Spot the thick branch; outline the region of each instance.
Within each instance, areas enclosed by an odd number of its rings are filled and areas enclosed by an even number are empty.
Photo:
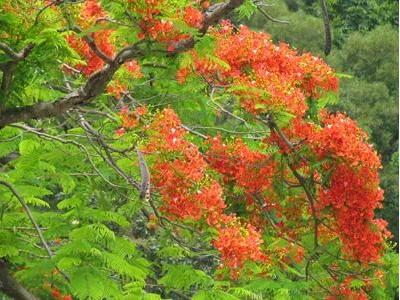
[[[37,298],[28,291],[17,281],[10,275],[7,262],[4,260],[0,260],[0,290],[8,296],[14,299],[23,300],[36,300],[39,298]]]
[[[205,14],[205,18],[201,32],[205,33],[207,31],[208,27],[216,23],[225,16],[226,16],[236,8],[240,6],[244,1],[245,0],[230,0],[229,2],[223,3],[219,3],[212,6],[210,8]]]
[[[106,64],[104,68],[90,76],[87,82],[77,90],[70,93],[54,102],[40,102],[33,105],[10,109],[3,112],[0,117],[0,128],[12,123],[17,122],[26,121],[32,119],[39,119],[51,117],[59,115],[76,106],[89,102],[101,94],[107,85],[112,79],[115,73],[123,63],[143,55],[143,53],[138,47],[139,43],[125,47],[117,54],[113,60]],[[205,33],[210,25],[214,24],[220,19],[242,4],[244,0],[230,0],[230,1],[219,5],[212,10],[208,10],[205,14],[205,20],[202,28],[200,32]],[[175,53],[187,50],[194,46],[195,42],[194,38],[190,38],[177,44],[175,48]]]
[[[101,94],[106,86],[111,80],[114,74],[118,70],[119,65],[115,63],[106,66],[101,70],[91,75],[85,85],[84,85],[76,91],[70,93],[56,101],[51,103],[45,102],[41,102],[33,105],[10,109],[3,112],[0,117],[0,128],[15,122],[26,121],[30,119],[38,119],[61,115],[68,110],[76,106],[90,101],[97,96]],[[133,55],[133,50],[131,54]]]
[[[6,44],[2,42],[0,42],[0,50],[4,51],[12,60],[17,60],[18,58],[18,53],[14,52],[14,50]]]

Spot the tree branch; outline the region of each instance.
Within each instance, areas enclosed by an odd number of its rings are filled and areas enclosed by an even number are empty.
[[[6,44],[2,42],[0,42],[0,50],[4,51],[12,60],[17,60],[18,58],[18,54]]]
[[[140,198],[145,200],[149,200],[151,196],[150,191],[150,185],[151,187],[150,180],[150,173],[145,159],[142,153],[138,148],[137,150],[137,154],[139,165],[141,175],[140,194]]]
[[[101,59],[106,63],[108,64],[112,64],[113,63],[112,59],[102,52],[102,50],[98,48],[95,41],[92,36],[88,35],[83,35],[83,39],[88,45],[93,52]],[[81,29],[77,26],[73,26],[72,30],[78,34],[82,34],[83,33]]]
[[[52,251],[48,245],[39,226],[34,218],[32,213],[30,209],[26,203],[24,199],[11,184],[5,181],[1,180],[0,181],[0,185],[7,187],[18,200],[22,206],[29,218],[36,231],[39,238],[42,244],[49,256],[50,257],[54,256]]]
[[[319,221],[317,217],[317,213],[315,205],[315,201],[314,197],[312,193],[309,189],[307,183],[305,179],[293,166],[288,159],[288,155],[285,153],[283,154],[287,161],[288,165],[292,173],[295,177],[305,192],[306,193],[306,197],[310,205],[311,210],[314,221],[314,250],[319,246],[318,239],[318,231]],[[266,121],[262,121],[269,126],[270,130],[276,133],[287,146],[292,150],[294,149],[294,145],[286,136],[277,125],[273,119],[272,115],[268,115]]]
[[[256,5],[259,12],[265,17],[269,20],[276,23],[287,24],[289,24],[289,22],[284,20],[279,20],[273,17],[266,12],[259,4],[255,3],[255,5]]]
[[[91,75],[85,84],[78,89],[53,102],[40,102],[33,105],[13,108],[2,112],[0,118],[0,128],[12,123],[30,120],[31,119],[39,119],[51,117],[59,115],[76,106],[89,102],[101,94],[107,85],[112,79],[115,73],[123,63],[143,55],[143,51],[138,47],[143,41],[137,43],[123,48],[115,57],[115,58],[106,64],[103,69]],[[199,31],[204,34],[210,26],[242,4],[244,0],[232,0],[218,5],[215,9],[206,11],[203,26]],[[195,43],[194,37],[181,41],[176,45],[174,53],[185,51],[193,47]]]
[[[14,299],[23,300],[39,300],[35,296],[28,291],[17,281],[11,276],[8,268],[8,264],[5,260],[1,259],[0,262],[0,290],[8,296]]]
[[[332,40],[331,33],[330,23],[327,5],[325,0],[320,0],[321,7],[322,11],[324,24],[325,36],[325,40],[324,51],[325,55],[329,55],[331,51],[332,44]]]
[[[0,64],[0,68],[3,73],[2,80],[0,88],[0,91],[4,98],[0,102],[0,112],[5,103],[5,100],[11,85],[12,79],[18,63],[19,62],[27,57],[33,48],[34,47],[33,43],[28,45],[18,53],[13,50],[6,43],[0,42],[0,49],[8,55],[11,60],[4,63]]]

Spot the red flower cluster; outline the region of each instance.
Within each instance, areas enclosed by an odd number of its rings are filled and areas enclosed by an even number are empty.
[[[73,35],[68,35],[67,40],[71,48],[72,48],[85,60],[86,64],[79,64],[74,67],[80,70],[84,75],[88,76],[97,71],[101,69],[104,65],[104,61],[95,54],[84,40]],[[92,34],[92,38],[93,38],[97,46],[103,53],[109,57],[112,57],[114,54],[115,48],[110,42],[110,38],[112,31],[108,30],[101,30],[103,31],[98,31]]]
[[[234,222],[234,223],[221,228],[220,229],[218,238],[213,243],[214,247],[221,253],[221,258],[223,266],[226,266],[230,269],[232,278],[238,278],[240,269],[242,269],[246,261],[249,260],[256,262],[266,262],[267,258],[265,254],[260,251],[260,247],[263,242],[260,232],[256,230],[253,226],[249,224],[245,227],[242,227]]]
[[[81,15],[82,19],[95,19],[105,17],[106,15],[100,4],[97,0],[86,0],[84,4]]]
[[[141,78],[143,77],[143,73],[141,71],[141,67],[138,62],[137,60],[133,60],[128,62],[125,64],[126,69],[131,73],[134,78]]]
[[[106,90],[108,94],[113,95],[116,99],[120,99],[122,94],[127,91],[127,87],[125,84],[121,84],[118,80],[115,80],[107,86]]]
[[[326,157],[331,155],[343,159],[352,167],[362,166],[373,172],[381,167],[380,160],[372,145],[367,143],[367,134],[362,129],[358,127],[355,121],[342,114],[335,114],[333,115],[327,115],[323,116],[323,129],[316,134],[314,138],[314,148],[320,157]]]
[[[366,293],[362,290],[352,290],[350,286],[350,284],[353,279],[351,276],[349,276],[338,286],[333,287],[332,292],[331,290],[332,295],[327,297],[326,300],[348,299],[351,300],[367,300],[369,299]]]
[[[146,0],[142,1],[137,1],[134,5],[132,10],[140,14],[142,19],[139,24],[142,31],[139,35],[140,39],[147,36],[159,42],[166,44],[169,51],[175,51],[175,45],[180,41],[189,38],[189,34],[181,32],[171,21],[166,18],[163,18],[162,6],[163,0]],[[180,11],[174,16],[167,16],[168,18],[177,17],[181,19],[189,26],[196,28],[201,28],[204,17],[202,13],[192,6],[187,6],[182,12]]]
[[[382,226],[376,226],[374,219],[374,210],[382,205],[383,191],[379,187],[379,176],[378,171],[381,166],[378,155],[366,141],[366,134],[358,127],[354,121],[341,114],[326,116],[324,120],[324,127],[315,134],[313,143],[315,151],[321,158],[331,157],[335,158],[334,169],[330,182],[329,188],[320,190],[320,209],[328,206],[333,207],[340,235],[346,250],[359,260],[365,262],[373,261],[379,258],[383,239]]]
[[[191,6],[185,7],[183,19],[185,22],[187,24],[192,27],[197,28],[201,28],[204,18],[203,14],[200,11],[193,7]]]
[[[104,61],[96,55],[90,48],[86,41],[74,35],[68,35],[66,38],[71,48],[72,48],[85,60],[86,64],[79,64],[74,67],[80,70],[84,75],[88,76],[104,67]],[[98,19],[103,18],[107,15],[97,0],[90,0],[84,2],[79,18],[78,23],[83,29],[87,28]],[[97,47],[107,56],[111,58],[113,57],[115,51],[115,47],[110,41],[112,30],[98,30],[91,35]]]
[[[207,157],[211,166],[225,176],[225,181],[230,181],[234,180],[236,184],[242,187],[250,194],[258,193],[270,187],[275,170],[275,162],[266,154],[249,149],[247,145],[244,144],[242,140],[238,139],[227,145],[223,143],[220,136],[218,136],[209,140],[210,147],[207,153]]]
[[[383,197],[383,191],[376,187],[374,183],[369,181],[369,177],[364,177],[362,170],[356,171],[343,164],[337,166],[332,176],[329,188],[321,190],[320,195],[320,209],[329,206],[333,209],[338,228],[338,233],[341,238],[345,248],[346,252],[352,254],[354,258],[364,262],[374,261],[380,257],[380,253],[382,246],[383,237],[378,227],[374,225],[373,219],[374,215],[374,210]]]
[[[140,107],[138,107],[133,111],[129,111],[129,108],[126,106],[121,109],[119,114],[121,118],[122,122],[122,128],[125,129],[129,129],[137,127],[139,123],[140,117],[146,114],[148,109],[144,106]]]
[[[51,287],[51,294],[54,299],[59,300],[73,300],[72,296],[68,294],[64,295],[62,295],[60,291],[57,287],[53,287],[52,289]]]
[[[174,112],[169,108],[160,113],[154,121],[148,128],[150,135],[149,142],[146,148],[146,152],[157,152],[159,158],[155,163],[153,167],[154,172],[153,176],[153,180],[163,198],[164,203],[163,210],[172,216],[183,219],[190,219],[197,220],[211,213],[221,213],[225,206],[222,197],[222,190],[218,183],[208,179],[205,173],[207,165],[196,146],[185,139],[186,132],[181,126],[180,121]]]
[[[215,227],[218,232],[218,236],[214,243],[215,247],[220,250],[224,266],[229,268],[233,277],[237,276],[237,273],[247,260],[258,261],[264,261],[265,257],[260,248],[262,241],[260,234],[253,226],[249,225],[243,227],[235,216],[222,213],[225,207],[222,195],[222,187],[206,173],[208,166],[197,146],[186,140],[187,132],[182,127],[179,119],[172,109],[166,109],[156,116],[154,120],[146,129],[149,134],[149,141],[146,145],[145,152],[158,155],[152,167],[153,182],[162,196],[163,202],[162,210],[172,218],[196,220],[205,220],[209,226]]]
[[[216,40],[216,46],[215,55],[221,60],[226,62],[228,66],[210,62],[208,58],[200,58],[192,51],[196,71],[210,81],[226,84],[232,83],[234,87],[229,90],[239,98],[243,107],[251,113],[256,113],[274,110],[285,110],[299,116],[303,115],[307,108],[305,98],[310,97],[318,97],[321,91],[336,91],[338,87],[338,81],[330,67],[320,59],[307,54],[299,55],[286,44],[282,43],[277,46],[273,44],[268,34],[253,31],[244,26],[240,27],[237,33],[232,31],[233,27],[225,21],[220,30],[214,30],[213,34]],[[184,82],[184,75],[189,75],[189,70],[179,72],[179,81]]]
[[[330,115],[322,112],[322,128],[297,118],[292,122],[291,126],[284,131],[292,141],[301,140],[307,145],[319,161],[323,161],[323,167],[326,173],[331,172],[328,187],[319,187],[317,207],[322,214],[327,206],[331,208],[335,222],[336,233],[340,236],[345,252],[360,261],[365,262],[376,261],[380,256],[383,245],[383,239],[391,234],[385,229],[385,224],[378,220],[374,220],[374,210],[380,207],[384,192],[379,188],[379,176],[378,171],[381,167],[380,159],[371,145],[367,143],[367,134],[361,130],[353,120],[341,114]],[[284,153],[289,150],[286,144],[276,134],[271,136],[270,141],[275,141]],[[307,172],[307,162],[303,162],[299,165]],[[316,178],[321,177],[317,172]]]
[[[74,66],[85,75],[88,76],[104,67],[104,61],[93,52],[85,40],[74,35],[67,35],[67,41],[72,48],[85,60],[85,64],[79,64]],[[78,23],[82,28],[87,29],[93,24],[106,17],[107,15],[97,0],[89,0],[84,2],[78,21]],[[91,37],[94,41],[96,45],[102,53],[111,58],[114,56],[115,48],[111,38],[113,31],[108,29],[106,30],[98,30],[91,35]],[[140,66],[136,60],[125,63],[125,68],[132,74],[133,78],[139,78],[143,77]]]

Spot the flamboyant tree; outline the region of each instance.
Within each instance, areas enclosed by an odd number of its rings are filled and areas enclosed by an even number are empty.
[[[261,3],[241,0],[222,2],[175,0],[92,0],[80,1],[58,0],[0,0],[0,68],[2,72],[0,94],[0,290],[9,297],[20,299],[366,299],[390,299],[396,291],[396,255],[392,253],[385,221],[374,217],[374,209],[382,207],[383,193],[379,186],[380,160],[362,129],[344,114],[331,114],[326,106],[336,101],[340,76],[320,59],[308,53],[300,54],[286,44],[274,44],[267,33],[257,32],[229,21],[230,15],[248,16],[257,9],[263,10]]]

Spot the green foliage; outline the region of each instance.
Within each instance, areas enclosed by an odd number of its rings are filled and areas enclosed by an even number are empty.
[[[165,286],[169,289],[188,290],[193,287],[200,288],[205,288],[211,285],[213,279],[207,275],[202,271],[193,269],[193,267],[189,265],[165,265],[164,268],[165,275],[159,279],[159,283]]]
[[[278,266],[274,260],[268,270],[268,276],[255,264],[246,264],[241,279],[236,281],[218,281],[216,275],[223,274],[217,269],[220,259],[209,243],[216,235],[215,229],[201,232],[197,223],[182,224],[161,217],[152,223],[153,208],[161,205],[160,196],[151,184],[152,203],[143,200],[134,185],[141,180],[135,149],[146,138],[145,134],[132,131],[118,139],[115,132],[122,122],[116,111],[126,104],[132,109],[143,104],[153,112],[169,106],[179,114],[183,124],[197,133],[227,138],[242,137],[250,147],[284,159],[275,147],[266,148],[260,141],[270,134],[260,123],[250,120],[230,94],[209,85],[201,78],[190,76],[183,86],[176,81],[176,72],[180,67],[193,68],[194,61],[189,54],[172,55],[144,44],[145,57],[140,61],[143,77],[134,80],[126,70],[119,70],[111,87],[120,79],[134,97],[117,99],[109,94],[103,94],[91,103],[56,118],[32,120],[0,128],[0,179],[9,182],[26,202],[52,251],[51,255],[46,251],[16,195],[5,186],[0,185],[0,259],[9,261],[12,275],[41,299],[52,299],[51,291],[42,287],[55,287],[77,299],[193,299],[198,300],[321,299],[322,289],[314,280],[305,280],[306,262],[281,262]],[[386,192],[385,206],[378,214],[390,221],[392,232],[397,232],[398,178],[397,87],[397,31],[390,25],[376,25],[395,22],[389,10],[398,4],[383,1],[381,8],[376,2],[344,1],[329,1],[335,35],[341,48],[334,48],[330,61],[342,74],[340,95],[329,94],[309,103],[308,115],[316,121],[318,109],[344,110],[368,132],[383,157],[382,184]],[[85,80],[83,74],[75,74],[66,82],[60,61],[72,65],[84,63],[64,38],[71,33],[67,27],[67,19],[76,17],[80,3],[71,1],[45,9],[36,22],[37,10],[45,5],[45,1],[35,1],[35,14],[18,15],[18,10],[2,11],[2,4],[9,2],[24,10],[33,2],[0,0],[0,35],[2,40],[18,52],[32,42],[35,46],[28,57],[19,64],[13,75],[12,92],[0,94],[0,116],[3,108],[14,108],[41,102],[53,102],[66,94],[65,88],[78,89]],[[289,10],[282,1],[266,9],[273,17],[289,21],[290,25],[271,23],[258,13],[254,1],[246,0],[236,11],[240,19],[247,20],[251,25],[271,33],[273,40],[289,42],[299,50],[321,54],[323,45],[323,23],[316,6],[304,1],[293,1]],[[133,1],[101,0],[102,5],[108,10],[110,23],[86,27],[84,33],[91,33],[101,28],[112,28],[117,49],[138,41],[138,16],[136,12],[126,13]],[[373,299],[393,299],[397,294],[398,256],[389,249],[383,259],[385,289],[373,282]],[[324,285],[329,275],[321,265],[330,266],[335,260],[330,253],[338,253],[340,241],[336,240],[318,249],[318,263],[311,262],[311,272]],[[229,65],[210,53],[215,46],[212,36],[195,35],[195,49],[203,59],[228,71]],[[182,9],[190,3],[186,0],[174,0],[161,7],[162,11],[184,34],[196,31],[175,17],[177,8]],[[250,213],[238,200],[247,197],[241,189],[227,187],[227,211],[248,217]],[[284,166],[273,180],[277,196],[286,204],[297,192],[284,184]],[[274,228],[266,226],[263,236],[266,243],[262,246],[272,251],[292,246],[287,240],[272,235]],[[286,126],[295,116],[284,111],[273,111],[278,127]],[[80,123],[80,113],[99,134],[88,138]],[[301,242],[309,249],[313,249],[313,237],[310,233]],[[290,221],[272,213],[268,216],[275,222],[284,221],[291,227]],[[355,279],[350,283],[353,289],[363,288],[363,282]],[[0,50],[0,64],[8,63],[9,57]],[[373,13],[363,20],[357,18],[371,8]],[[99,136],[103,136],[109,148],[102,148]],[[194,143],[202,138],[193,134],[189,140]],[[329,173],[321,177],[323,184],[329,181]],[[240,91],[243,86],[232,86],[230,91]],[[322,165],[312,165],[313,170],[320,170]],[[341,262],[341,267],[351,269],[345,262]],[[141,124],[147,125],[148,119],[140,119]]]
[[[237,9],[238,15],[240,19],[250,19],[257,9],[257,7],[253,0],[245,0],[242,6],[241,6]]]

